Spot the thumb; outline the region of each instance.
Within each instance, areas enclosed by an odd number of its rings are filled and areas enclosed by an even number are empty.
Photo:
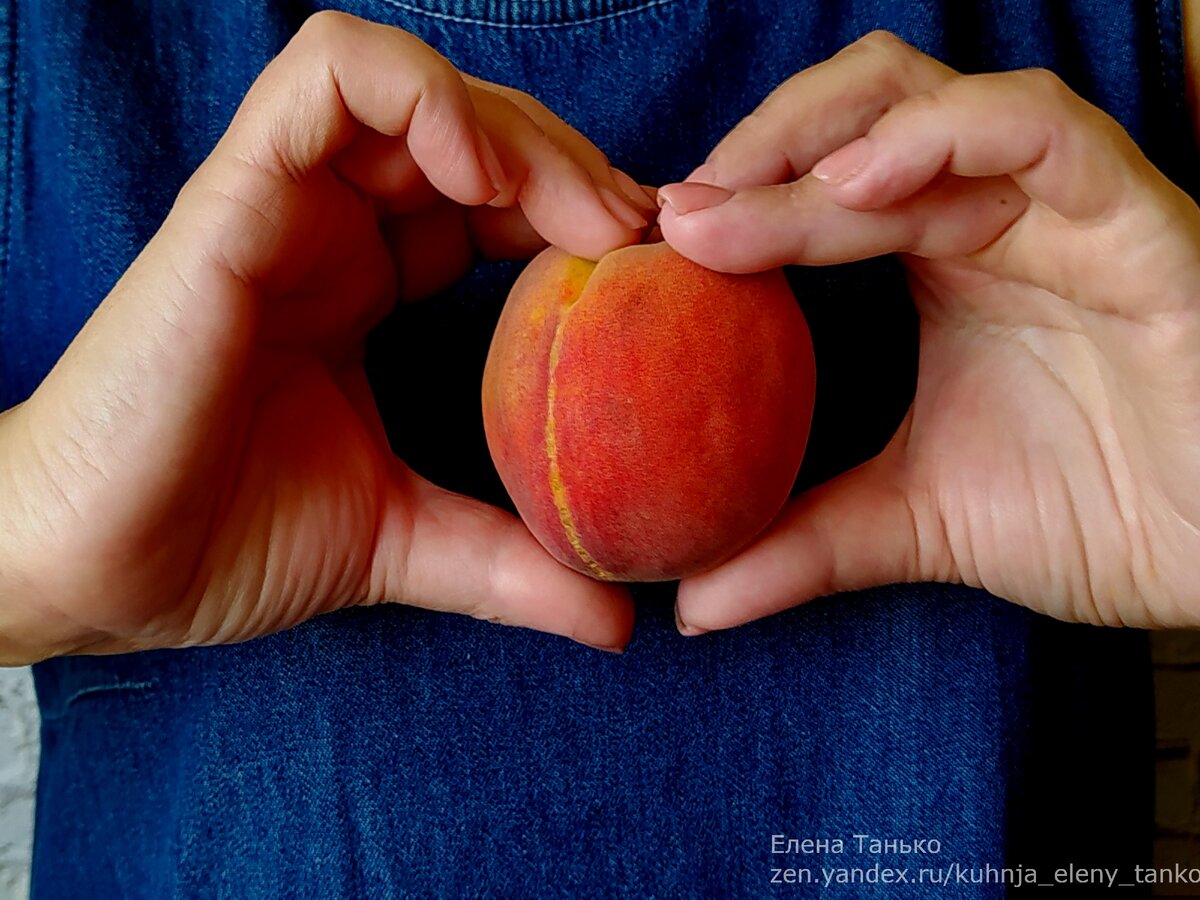
[[[955,581],[943,539],[933,541],[917,527],[919,521],[938,519],[919,515],[903,482],[903,471],[885,454],[797,498],[763,536],[750,547],[714,570],[683,580],[678,591],[677,618],[680,631],[686,635],[733,627],[827,595],[892,583],[930,580]]]
[[[855,210],[839,205],[819,179],[809,175],[787,184],[747,187],[736,190],[692,181],[661,186],[658,192],[663,205],[659,223],[664,238],[677,252],[708,268],[735,273],[754,272],[785,265],[832,265],[898,252],[937,258],[974,251],[996,237],[1029,205],[1028,197],[1007,177],[975,179],[951,178],[897,205],[878,210]]]
[[[440,489],[399,464],[377,530],[371,569],[370,599],[397,602],[562,635],[596,648],[619,652],[630,639],[635,611],[626,589],[592,580],[558,563],[541,547],[519,519],[487,504]]]

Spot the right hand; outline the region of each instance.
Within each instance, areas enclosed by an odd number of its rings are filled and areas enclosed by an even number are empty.
[[[549,557],[516,518],[428,483],[408,469],[389,449],[363,369],[364,338],[397,299],[427,295],[465,275],[476,257],[528,256],[548,240],[591,258],[637,239],[645,218],[622,194],[653,210],[653,205],[587,141],[527,96],[463,76],[427,45],[399,30],[327,12],[312,18],[255,82],[222,140],[182,190],[169,216],[30,399],[0,415],[0,662],[16,664],[72,652],[105,653],[242,641],[345,606],[394,601],[545,630],[613,650],[625,645],[632,627],[632,608],[625,592],[576,575]]]
[[[920,322],[919,368],[913,404],[888,446],[876,458],[800,496],[754,544],[713,571],[683,581],[678,593],[677,618],[685,634],[730,627],[827,594],[899,582],[963,582],[1061,619],[1112,625],[1195,627],[1200,624],[1196,569],[1200,542],[1200,207],[1151,163],[1119,124],[1044,70],[963,76],[890,35],[876,33],[787,81],[720,143],[690,183],[662,186],[664,238],[687,257],[722,271],[757,271],[787,263],[830,265],[895,252],[905,269]]]

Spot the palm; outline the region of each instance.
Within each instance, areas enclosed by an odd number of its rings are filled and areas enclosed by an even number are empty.
[[[919,530],[918,543],[932,556],[915,563],[921,576],[965,580],[1065,619],[1146,624],[1173,619],[1183,598],[1172,593],[1200,548],[1197,511],[1187,486],[1200,480],[1200,453],[1179,453],[1176,447],[1200,447],[1200,423],[1171,400],[1174,392],[1198,387],[1187,350],[1200,335],[1190,317],[1164,308],[1162,295],[1137,296],[1146,283],[1140,260],[1098,271],[1073,268],[1071,244],[1096,241],[1097,234],[1067,226],[1055,245],[1067,250],[1037,264],[1042,283],[1074,285],[1071,301],[1028,283],[1030,265],[1013,266],[1011,250],[1040,211],[1032,205],[999,245],[969,257],[906,258],[913,293],[922,316],[921,367],[917,394],[908,419],[878,464],[900,474]],[[1153,247],[1158,264],[1171,268],[1195,265],[1197,250],[1186,233],[1175,232]],[[1108,312],[1109,296],[1124,298],[1126,314]]]
[[[250,369],[228,385],[240,428],[232,428],[213,456],[211,527],[202,534],[187,535],[175,558],[197,558],[203,576],[180,592],[199,603],[192,637],[206,641],[245,638],[255,631],[284,628],[309,615],[367,599],[381,586],[370,584],[374,529],[402,502],[397,489],[402,468],[392,456],[381,429],[361,364],[365,331],[394,300],[396,276],[370,205],[327,171],[281,201],[281,231],[274,270],[289,273],[277,295],[263,297]],[[162,573],[152,573],[150,584],[161,583]]]
[[[109,523],[138,523],[134,531],[115,527],[92,539],[111,542],[113,566],[98,582],[110,588],[102,598],[80,585],[68,617],[102,631],[144,630],[153,642],[203,643],[241,639],[285,627],[313,614],[367,599],[382,599],[383,584],[371,583],[375,530],[403,511],[403,467],[389,452],[362,369],[363,336],[395,299],[396,273],[370,203],[326,169],[297,184],[263,183],[271,199],[212,194],[209,215],[221,224],[222,243],[213,266],[179,312],[179,341],[163,364],[144,371],[137,391],[140,408],[186,410],[112,448],[102,464],[111,474],[104,497],[90,501],[103,506]],[[178,376],[200,368],[214,374],[208,383]],[[164,447],[181,448],[187,462],[162,451]]]

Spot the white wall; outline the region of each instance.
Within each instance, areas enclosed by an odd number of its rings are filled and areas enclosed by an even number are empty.
[[[29,669],[0,669],[0,899],[17,900],[28,897],[34,791],[39,747],[38,730],[39,721]]]

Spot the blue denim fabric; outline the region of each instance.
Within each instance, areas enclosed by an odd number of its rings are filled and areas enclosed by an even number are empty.
[[[49,661],[35,670],[44,723],[35,848],[35,897],[714,896],[1004,896],[996,883],[940,889],[861,884],[827,889],[771,885],[772,867],[974,865],[1131,864],[1148,858],[1150,711],[1144,636],[1051,622],[968,588],[910,584],[831,599],[735,630],[685,641],[672,628],[670,586],[639,591],[639,627],[624,657],[604,655],[554,637],[401,607],[347,611],[242,646]],[[657,183],[681,177],[782,79],[880,26],[966,71],[1045,64],[1118,118],[1177,181],[1191,176],[1177,5],[1169,0],[959,0],[727,3],[710,0],[357,0],[344,9],[412,30],[468,71],[532,91],[640,180]],[[213,145],[254,76],[314,7],[307,3],[16,2],[0,6],[5,167],[0,172],[0,406],[26,398],[164,216],[177,189]],[[516,266],[488,265],[442,297],[398,310],[371,338],[371,381],[401,457],[447,487],[506,504],[483,442],[478,385],[490,333]],[[792,273],[813,331],[823,382],[801,488],[866,459],[881,447],[907,406],[915,372],[915,321],[899,269],[889,261]],[[941,842],[937,857],[858,854],[852,835]],[[772,854],[775,836],[846,841],[843,854]]]

